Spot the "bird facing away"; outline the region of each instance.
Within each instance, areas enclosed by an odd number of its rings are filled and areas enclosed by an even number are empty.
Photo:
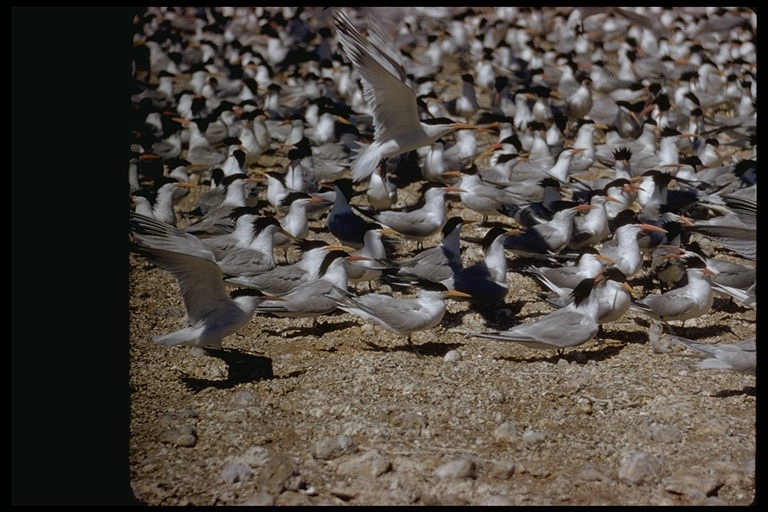
[[[493,227],[487,232],[482,241],[484,256],[482,260],[458,270],[450,277],[440,282],[448,288],[468,294],[471,302],[482,304],[494,304],[504,301],[508,293],[509,289],[506,279],[507,263],[503,242],[510,232],[499,227]]]
[[[212,251],[199,240],[195,243],[194,237],[177,239],[187,241],[173,249],[173,242],[163,245],[154,246],[132,243],[130,248],[161,269],[170,273],[176,277],[185,306],[187,326],[171,333],[155,337],[154,342],[169,346],[185,346],[195,348],[197,353],[206,346],[220,349],[224,338],[238,331],[248,324],[258,305],[268,298],[279,301],[279,297],[270,297],[255,289],[240,289],[227,293],[222,271],[216,262]],[[129,217],[132,233],[140,233],[153,226],[152,219],[133,214]]]
[[[230,216],[234,208],[246,206],[246,183],[258,183],[262,179],[255,177],[251,177],[244,173],[238,173],[221,179],[225,190],[225,196],[223,201],[217,206],[211,209],[199,220],[187,226],[186,231],[199,237],[204,237],[227,233],[231,231],[232,221]]]
[[[348,180],[340,180],[334,183],[335,194],[332,206],[326,217],[326,225],[331,234],[343,244],[358,249],[363,247],[365,234],[375,222],[371,219],[367,219],[360,214],[351,206],[349,201],[354,192]]]
[[[420,119],[416,95],[412,89],[404,82],[406,75],[405,69],[394,58],[362,36],[343,12],[337,11],[334,16],[338,36],[345,53],[361,76],[364,96],[373,116],[374,126],[374,140],[369,146],[362,145],[352,167],[352,175],[355,182],[363,181],[371,175],[382,160],[427,146],[441,137],[459,129],[476,129],[474,125],[453,121],[447,118]]]
[[[260,216],[253,221],[254,238],[247,247],[236,247],[224,252],[223,256],[217,259],[217,263],[227,277],[238,276],[251,276],[275,268],[276,264],[274,254],[274,243],[275,235],[279,233],[293,240],[293,235],[284,230],[276,218],[269,216]]]
[[[659,226],[643,223],[641,224],[634,221],[634,216],[631,218],[622,215],[622,224],[616,227],[612,239],[608,242],[603,244],[599,251],[603,257],[607,257],[615,261],[614,265],[622,271],[628,278],[632,277],[642,269],[643,263],[643,255],[638,238],[641,231],[661,233],[666,234],[667,230]]]
[[[387,249],[383,237],[385,235],[392,235],[397,237],[398,233],[392,230],[381,226],[377,224],[370,224],[368,231],[364,235],[364,246],[350,253],[350,256],[362,256],[363,258],[351,261],[348,259],[345,263],[349,284],[355,284],[367,281],[370,287],[371,281],[377,279],[381,274],[383,270],[393,268],[394,264],[387,259]]]
[[[591,276],[597,279],[595,290],[599,304],[599,309],[597,323],[601,326],[605,323],[612,322],[622,317],[629,309],[631,302],[633,289],[626,281],[626,277],[621,271],[614,267],[610,267],[600,271],[598,275]],[[573,301],[572,289],[558,287],[551,284],[552,294],[536,294],[541,298],[554,307],[561,308]]]
[[[229,283],[239,286],[253,288],[261,291],[266,294],[278,296],[284,295],[303,284],[318,278],[321,265],[326,255],[331,251],[349,251],[353,249],[338,245],[331,245],[324,241],[307,239],[296,242],[301,252],[301,257],[296,263],[280,265],[271,270],[266,271],[250,276],[238,276],[225,279]]]
[[[578,256],[571,265],[555,266],[530,266],[523,268],[523,272],[533,275],[545,286],[551,291],[555,292],[557,288],[573,289],[585,278],[596,276],[604,270],[606,263],[615,265],[616,261],[609,257],[600,254],[596,248],[585,246],[579,250]]]

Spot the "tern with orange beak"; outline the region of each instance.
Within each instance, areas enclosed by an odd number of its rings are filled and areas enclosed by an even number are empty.
[[[374,140],[369,146],[362,145],[352,167],[353,181],[359,182],[369,178],[381,161],[428,145],[456,130],[477,128],[477,126],[440,117],[436,118],[420,119],[416,93],[405,83],[406,73],[402,65],[385,51],[363,36],[342,11],[337,11],[334,15],[338,36],[345,53],[361,76],[364,96],[373,116],[374,126]]]

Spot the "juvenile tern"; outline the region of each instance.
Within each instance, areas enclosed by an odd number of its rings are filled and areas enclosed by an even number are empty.
[[[365,98],[370,108],[374,122],[374,141],[368,146],[363,145],[355,158],[352,169],[353,179],[356,183],[366,179],[371,175],[382,160],[427,146],[439,138],[459,129],[477,129],[475,125],[455,121],[445,118],[420,119],[416,94],[404,81],[406,77],[405,69],[384,51],[362,36],[343,12],[337,10],[334,15],[338,35],[345,53],[361,76]]]

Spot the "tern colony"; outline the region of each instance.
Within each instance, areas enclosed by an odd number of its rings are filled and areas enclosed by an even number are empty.
[[[177,279],[190,325],[155,340],[168,346],[216,347],[256,317],[314,318],[343,311],[405,337],[441,325],[447,299],[469,301],[473,307],[504,307],[512,271],[534,277],[539,295],[556,310],[541,319],[515,318],[469,335],[559,351],[593,340],[605,323],[631,313],[643,317],[657,339],[662,325],[669,331],[712,312],[715,296],[755,310],[756,200],[756,14],[745,8],[469,8],[409,9],[214,8],[151,7],[135,21],[129,189],[131,200],[131,249]],[[737,260],[747,278],[733,284],[720,266]],[[474,222],[487,236],[460,239],[460,228]],[[273,257],[279,245],[300,255],[295,263]],[[463,255],[473,241],[482,246],[473,262]],[[198,193],[195,206],[181,207],[191,188]],[[368,292],[354,285],[367,280]]]

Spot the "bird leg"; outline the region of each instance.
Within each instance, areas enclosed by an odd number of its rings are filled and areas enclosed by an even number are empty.
[[[417,357],[422,357],[422,355],[420,352],[412,342],[412,335],[408,334],[407,339],[408,345]]]
[[[605,336],[605,332],[602,325],[598,325],[598,331],[595,337],[596,343],[599,346],[601,346],[606,343],[604,342],[603,337]]]

